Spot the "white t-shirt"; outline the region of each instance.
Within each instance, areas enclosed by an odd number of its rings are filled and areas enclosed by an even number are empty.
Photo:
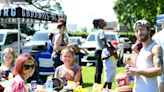
[[[113,60],[109,57],[108,59],[104,59],[103,62],[104,68],[107,68],[116,67],[116,66]],[[111,53],[110,52],[107,48],[104,48],[102,51],[102,58],[108,57]]]
[[[96,46],[96,50],[101,50],[105,47],[104,46],[102,39],[105,38],[105,34],[103,30],[101,29],[97,29],[97,31],[95,35]]]

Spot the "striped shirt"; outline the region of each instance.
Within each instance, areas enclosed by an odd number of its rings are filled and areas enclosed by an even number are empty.
[[[41,51],[35,55],[35,62],[38,63],[38,67],[39,75],[50,75],[54,74],[54,65],[53,67],[54,62],[51,58],[51,53],[50,53],[47,51]]]

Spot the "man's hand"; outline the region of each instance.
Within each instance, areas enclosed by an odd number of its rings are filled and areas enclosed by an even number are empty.
[[[126,71],[127,75],[138,75],[138,70],[137,69],[130,66],[126,66],[125,69],[125,73]]]
[[[139,75],[138,70],[136,68],[130,67],[129,69],[129,73],[132,75]]]

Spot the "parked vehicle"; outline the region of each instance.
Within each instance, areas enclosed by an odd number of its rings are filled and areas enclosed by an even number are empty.
[[[128,50],[131,54],[132,52],[132,48],[131,50],[132,43],[128,37],[119,37],[119,44],[120,50],[121,48],[123,52],[126,53]]]
[[[25,44],[23,48],[25,48],[25,52],[30,53],[32,56],[36,54],[34,53],[37,53],[39,51],[38,48],[43,47],[45,44],[49,39],[48,38],[48,34],[50,33],[54,33],[54,38],[57,33],[57,31],[51,30],[53,31],[49,30],[44,31],[46,30],[43,31],[36,31],[33,35],[30,41]],[[68,38],[68,36],[66,33],[66,38]]]
[[[90,35],[87,36],[85,43],[84,41],[84,45],[83,43],[81,47],[85,49],[88,53],[88,55],[87,55],[82,58],[82,62],[95,62],[96,58],[95,60],[95,52],[96,48],[95,37],[96,32],[92,32],[88,34]],[[118,36],[116,32],[109,31],[105,31],[105,36],[108,42],[114,41],[114,40],[118,42]]]
[[[18,50],[18,36],[17,38],[18,34],[18,30],[14,29],[0,29],[0,59],[1,61],[2,52],[4,48],[9,47],[13,48],[14,52],[15,50],[15,52],[17,56]],[[21,38],[20,44],[20,48],[24,42],[26,38],[24,35],[26,34],[21,35],[23,34],[21,34],[20,40]]]
[[[77,44],[79,46],[83,45],[82,44],[83,38],[79,36],[72,36],[68,37],[68,43],[73,44]]]

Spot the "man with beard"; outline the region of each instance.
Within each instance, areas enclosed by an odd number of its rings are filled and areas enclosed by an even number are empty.
[[[135,67],[126,67],[126,73],[134,76],[134,83],[135,83],[133,88],[133,92],[158,92],[157,76],[161,75],[162,71],[162,64],[161,66],[162,58],[162,51],[161,47],[154,42],[151,38],[150,32],[151,34],[151,28],[150,23],[146,20],[139,20],[134,24],[134,28],[135,34],[138,40],[141,41],[143,46],[140,51],[136,60]]]

